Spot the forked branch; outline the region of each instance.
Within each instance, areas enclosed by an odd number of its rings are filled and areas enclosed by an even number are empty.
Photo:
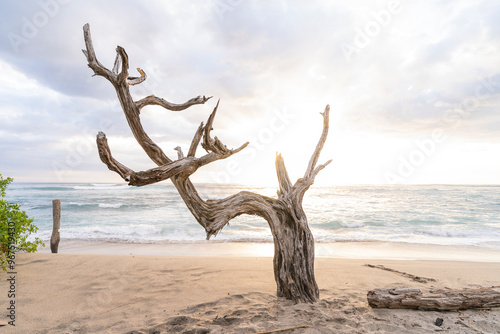
[[[154,96],[155,95],[150,95],[136,102],[135,102],[138,109],[140,110],[144,107],[148,105],[158,105],[172,111],[181,111],[186,109],[194,105],[199,104],[203,104],[213,97],[198,96],[189,100],[184,103],[180,104],[176,104],[169,102],[162,98]]]
[[[323,165],[317,167],[320,169],[315,169],[318,160],[322,149],[326,140],[328,134],[329,126],[329,117],[330,107],[331,106],[327,105],[324,112],[320,114],[323,116],[323,128],[322,133],[314,152],[311,157],[306,171],[304,177],[304,179],[314,178],[320,170],[327,166],[331,161],[331,159]]]
[[[103,132],[99,132],[97,136],[96,143],[97,141],[98,151],[99,155],[102,162],[107,165],[108,169],[109,169],[119,174],[124,180],[129,181],[131,175],[135,173],[134,171],[115,160],[112,155],[108,144],[106,136]]]
[[[213,111],[209,117],[205,126],[203,136],[202,147],[208,152],[212,152],[217,154],[223,157],[227,157],[236,153],[237,153],[246,147],[249,143],[248,141],[242,145],[238,148],[233,150],[227,148],[227,146],[222,143],[217,137],[211,138],[210,134],[213,129],[212,127],[219,104],[220,100],[219,100],[216,105]]]
[[[276,158],[276,167],[280,189],[278,193],[279,197],[284,199],[285,197],[294,198],[293,201],[297,201],[300,203],[305,192],[314,182],[315,178],[319,172],[333,161],[329,160],[325,163],[317,166],[320,154],[327,138],[329,127],[329,118],[330,106],[327,105],[324,112],[319,114],[323,115],[323,128],[322,133],[315,149],[311,157],[306,171],[303,178],[298,179],[292,187],[288,175],[283,158],[279,153]]]
[[[238,152],[235,150],[230,150],[224,155],[211,152],[199,158],[192,156],[184,157],[180,147],[174,148],[178,153],[178,159],[160,166],[144,171],[137,172],[127,167],[113,158],[107,140],[106,136],[103,132],[99,132],[96,140],[101,161],[106,164],[108,168],[121,176],[129,185],[136,186],[142,186],[157,183],[171,178],[175,176],[180,177],[187,178],[195,172],[199,168],[214,161],[226,158]]]
[[[159,182],[170,178],[188,170],[194,172],[197,168],[197,163],[194,158],[186,159],[180,159],[166,164],[162,166],[145,171],[136,172],[114,159],[111,153],[106,136],[103,132],[99,132],[96,140],[101,161],[111,170],[119,174],[125,181],[129,182],[129,185],[138,186],[142,186]]]
[[[137,141],[152,160],[159,166],[172,162],[158,145],[154,143],[144,130],[139,117],[140,109],[147,105],[156,104],[170,110],[182,110],[196,104],[204,104],[209,98],[199,96],[189,100],[182,104],[175,104],[153,96],[147,97],[137,102],[134,101],[128,87],[145,81],[147,77],[146,73],[142,69],[137,69],[141,75],[139,78],[129,77],[128,72],[129,63],[127,54],[123,48],[119,46],[117,48],[117,55],[112,71],[109,70],[98,61],[95,52],[92,41],[89,24],[85,24],[83,28],[86,50],[82,50],[86,57],[88,62],[88,66],[93,70],[95,75],[102,76],[112,83],[116,91],[129,125]]]

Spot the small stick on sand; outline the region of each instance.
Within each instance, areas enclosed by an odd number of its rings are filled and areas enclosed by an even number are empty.
[[[417,282],[422,283],[436,282],[436,279],[417,276],[403,272],[390,268],[388,268],[382,265],[376,265],[366,264],[367,267],[379,269],[395,273],[412,280]]]
[[[309,325],[303,325],[299,326],[293,327],[281,329],[268,331],[264,331],[256,333],[257,334],[263,334],[274,333],[281,332],[289,330],[304,328],[307,328],[311,326]]]
[[[458,320],[457,323],[461,324],[463,326],[471,329],[475,331],[475,332],[482,333],[481,331],[475,328],[470,325],[469,325],[463,321],[462,320]]]

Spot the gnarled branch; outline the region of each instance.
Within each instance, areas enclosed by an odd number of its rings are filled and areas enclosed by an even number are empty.
[[[181,175],[185,178],[191,175],[199,168],[214,161],[226,158],[235,153],[223,156],[212,152],[201,157],[197,158],[192,156],[184,157],[180,147],[175,148],[178,152],[178,160],[144,171],[136,172],[114,159],[108,144],[106,136],[103,132],[99,132],[96,140],[101,161],[106,164],[109,169],[117,173],[132,186],[142,186],[152,184],[172,178],[172,177]]]
[[[210,133],[213,129],[212,127],[219,104],[220,100],[219,99],[216,106],[207,121],[207,123],[204,128],[202,147],[208,152],[212,152],[217,154],[221,156],[227,157],[236,153],[237,153],[246,147],[250,142],[246,142],[238,148],[233,150],[227,148],[227,146],[222,143],[217,137],[211,138]]]
[[[143,82],[147,79],[147,75],[146,74],[141,68],[137,68],[137,70],[140,74],[140,77],[128,77],[127,80],[128,85],[130,85],[130,86],[139,84]]]
[[[116,76],[110,71],[107,69],[97,60],[93,46],[91,35],[88,23],[84,25],[84,38],[86,46],[86,50],[82,50],[87,59],[89,67],[94,71],[95,75],[99,75],[104,77],[110,81],[110,83],[114,81]]]
[[[184,103],[180,104],[176,104],[169,102],[162,98],[157,97],[153,95],[150,95],[136,102],[135,103],[138,109],[140,110],[144,107],[148,105],[158,105],[163,107],[166,109],[173,111],[181,111],[186,109],[194,105],[199,104],[203,104],[213,97],[198,96],[189,100]]]
[[[139,116],[140,109],[151,102],[150,96],[135,103],[129,91],[128,60],[128,56],[123,48],[119,46],[117,48],[117,57],[114,64],[113,71],[110,71],[99,62],[96,57],[92,41],[89,24],[88,23],[83,26],[86,50],[82,50],[87,59],[89,67],[93,70],[95,75],[103,76],[112,83],[115,88],[119,100],[133,134],[137,141],[141,146],[149,157],[159,166],[163,165],[172,161],[166,155],[160,147],[155,143],[151,139],[143,129]],[[204,104],[209,98],[198,96],[181,105],[177,105],[161,99],[163,105],[169,105],[175,110],[181,110],[195,104]],[[132,83],[139,83],[146,79],[146,74],[140,69],[141,77],[139,80],[131,79]],[[152,97],[153,102],[160,98]],[[121,67],[121,72],[118,71]]]
[[[107,165],[108,169],[109,169],[119,174],[124,180],[129,181],[131,175],[135,173],[133,170],[120,163],[114,159],[111,153],[107,140],[106,136],[103,132],[99,132],[96,139],[98,150],[99,155],[102,162]]]

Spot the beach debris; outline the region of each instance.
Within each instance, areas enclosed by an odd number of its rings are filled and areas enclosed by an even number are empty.
[[[443,318],[439,318],[439,317],[435,320],[434,324],[437,326],[442,326],[443,322],[444,322]]]
[[[395,273],[401,276],[411,279],[411,280],[416,282],[423,283],[436,282],[436,279],[417,276],[403,272],[390,268],[386,267],[382,265],[376,265],[366,264],[367,267],[379,269]]]
[[[309,325],[299,325],[301,326],[290,327],[281,329],[266,331],[258,332],[255,334],[262,334],[277,333],[286,331],[291,330],[303,328],[307,328],[311,326]]]
[[[474,331],[475,332],[479,333],[483,333],[482,331],[469,324],[468,324],[461,320],[459,320],[455,323],[458,324],[459,324]]]
[[[474,289],[452,290],[436,290],[423,293],[420,289],[410,288],[382,288],[370,290],[367,295],[369,305],[373,308],[408,309],[425,310],[454,311],[468,309],[484,309],[500,307],[500,292],[493,289],[486,288]]]

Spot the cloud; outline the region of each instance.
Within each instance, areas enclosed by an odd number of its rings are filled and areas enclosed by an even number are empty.
[[[271,149],[291,145],[300,145],[300,137],[292,132],[315,128],[315,115],[329,102],[335,113],[332,127],[342,133],[370,135],[374,143],[381,137],[392,136],[395,148],[400,137],[424,136],[436,129],[443,129],[465,140],[498,141],[500,117],[498,113],[500,72],[498,60],[500,33],[497,22],[499,7],[494,1],[434,1],[400,2],[397,11],[391,12],[394,1],[281,1],[277,2],[208,0],[190,2],[176,1],[131,2],[114,0],[105,2],[87,1],[84,5],[75,1],[57,0],[6,2],[1,13],[0,66],[3,76],[0,86],[1,152],[20,165],[40,165],[43,155],[32,154],[35,163],[20,159],[19,151],[44,152],[53,161],[64,163],[78,141],[93,142],[96,131],[106,129],[109,138],[117,138],[112,150],[131,160],[137,157],[138,166],[146,166],[143,152],[133,142],[124,140],[132,137],[113,88],[104,78],[92,76],[81,50],[84,46],[82,25],[90,23],[94,44],[99,61],[110,69],[113,65],[116,44],[123,46],[130,57],[130,75],[135,75],[138,66],[149,74],[146,82],[130,89],[136,99],[152,94],[179,103],[198,95],[215,96],[208,104],[177,113],[154,107],[144,109],[141,116],[148,133],[171,155],[172,145],[188,145],[199,123],[206,120],[217,98],[221,98],[221,108],[215,122],[215,131],[228,146],[237,146],[249,138],[256,138],[261,129],[268,127],[276,112],[286,109],[295,114],[297,124],[275,135],[275,141],[266,145]],[[71,168],[94,170],[100,163],[96,155],[90,153],[84,156],[86,162]],[[451,113],[460,118],[460,125],[447,123],[444,117]],[[343,44],[356,46],[355,52],[348,58],[342,49]],[[466,103],[469,116],[463,118],[457,111]],[[10,170],[15,172],[16,163],[9,161]],[[485,87],[481,80],[489,80],[491,86]],[[483,95],[477,99],[478,86]],[[358,45],[364,38],[366,45]]]

